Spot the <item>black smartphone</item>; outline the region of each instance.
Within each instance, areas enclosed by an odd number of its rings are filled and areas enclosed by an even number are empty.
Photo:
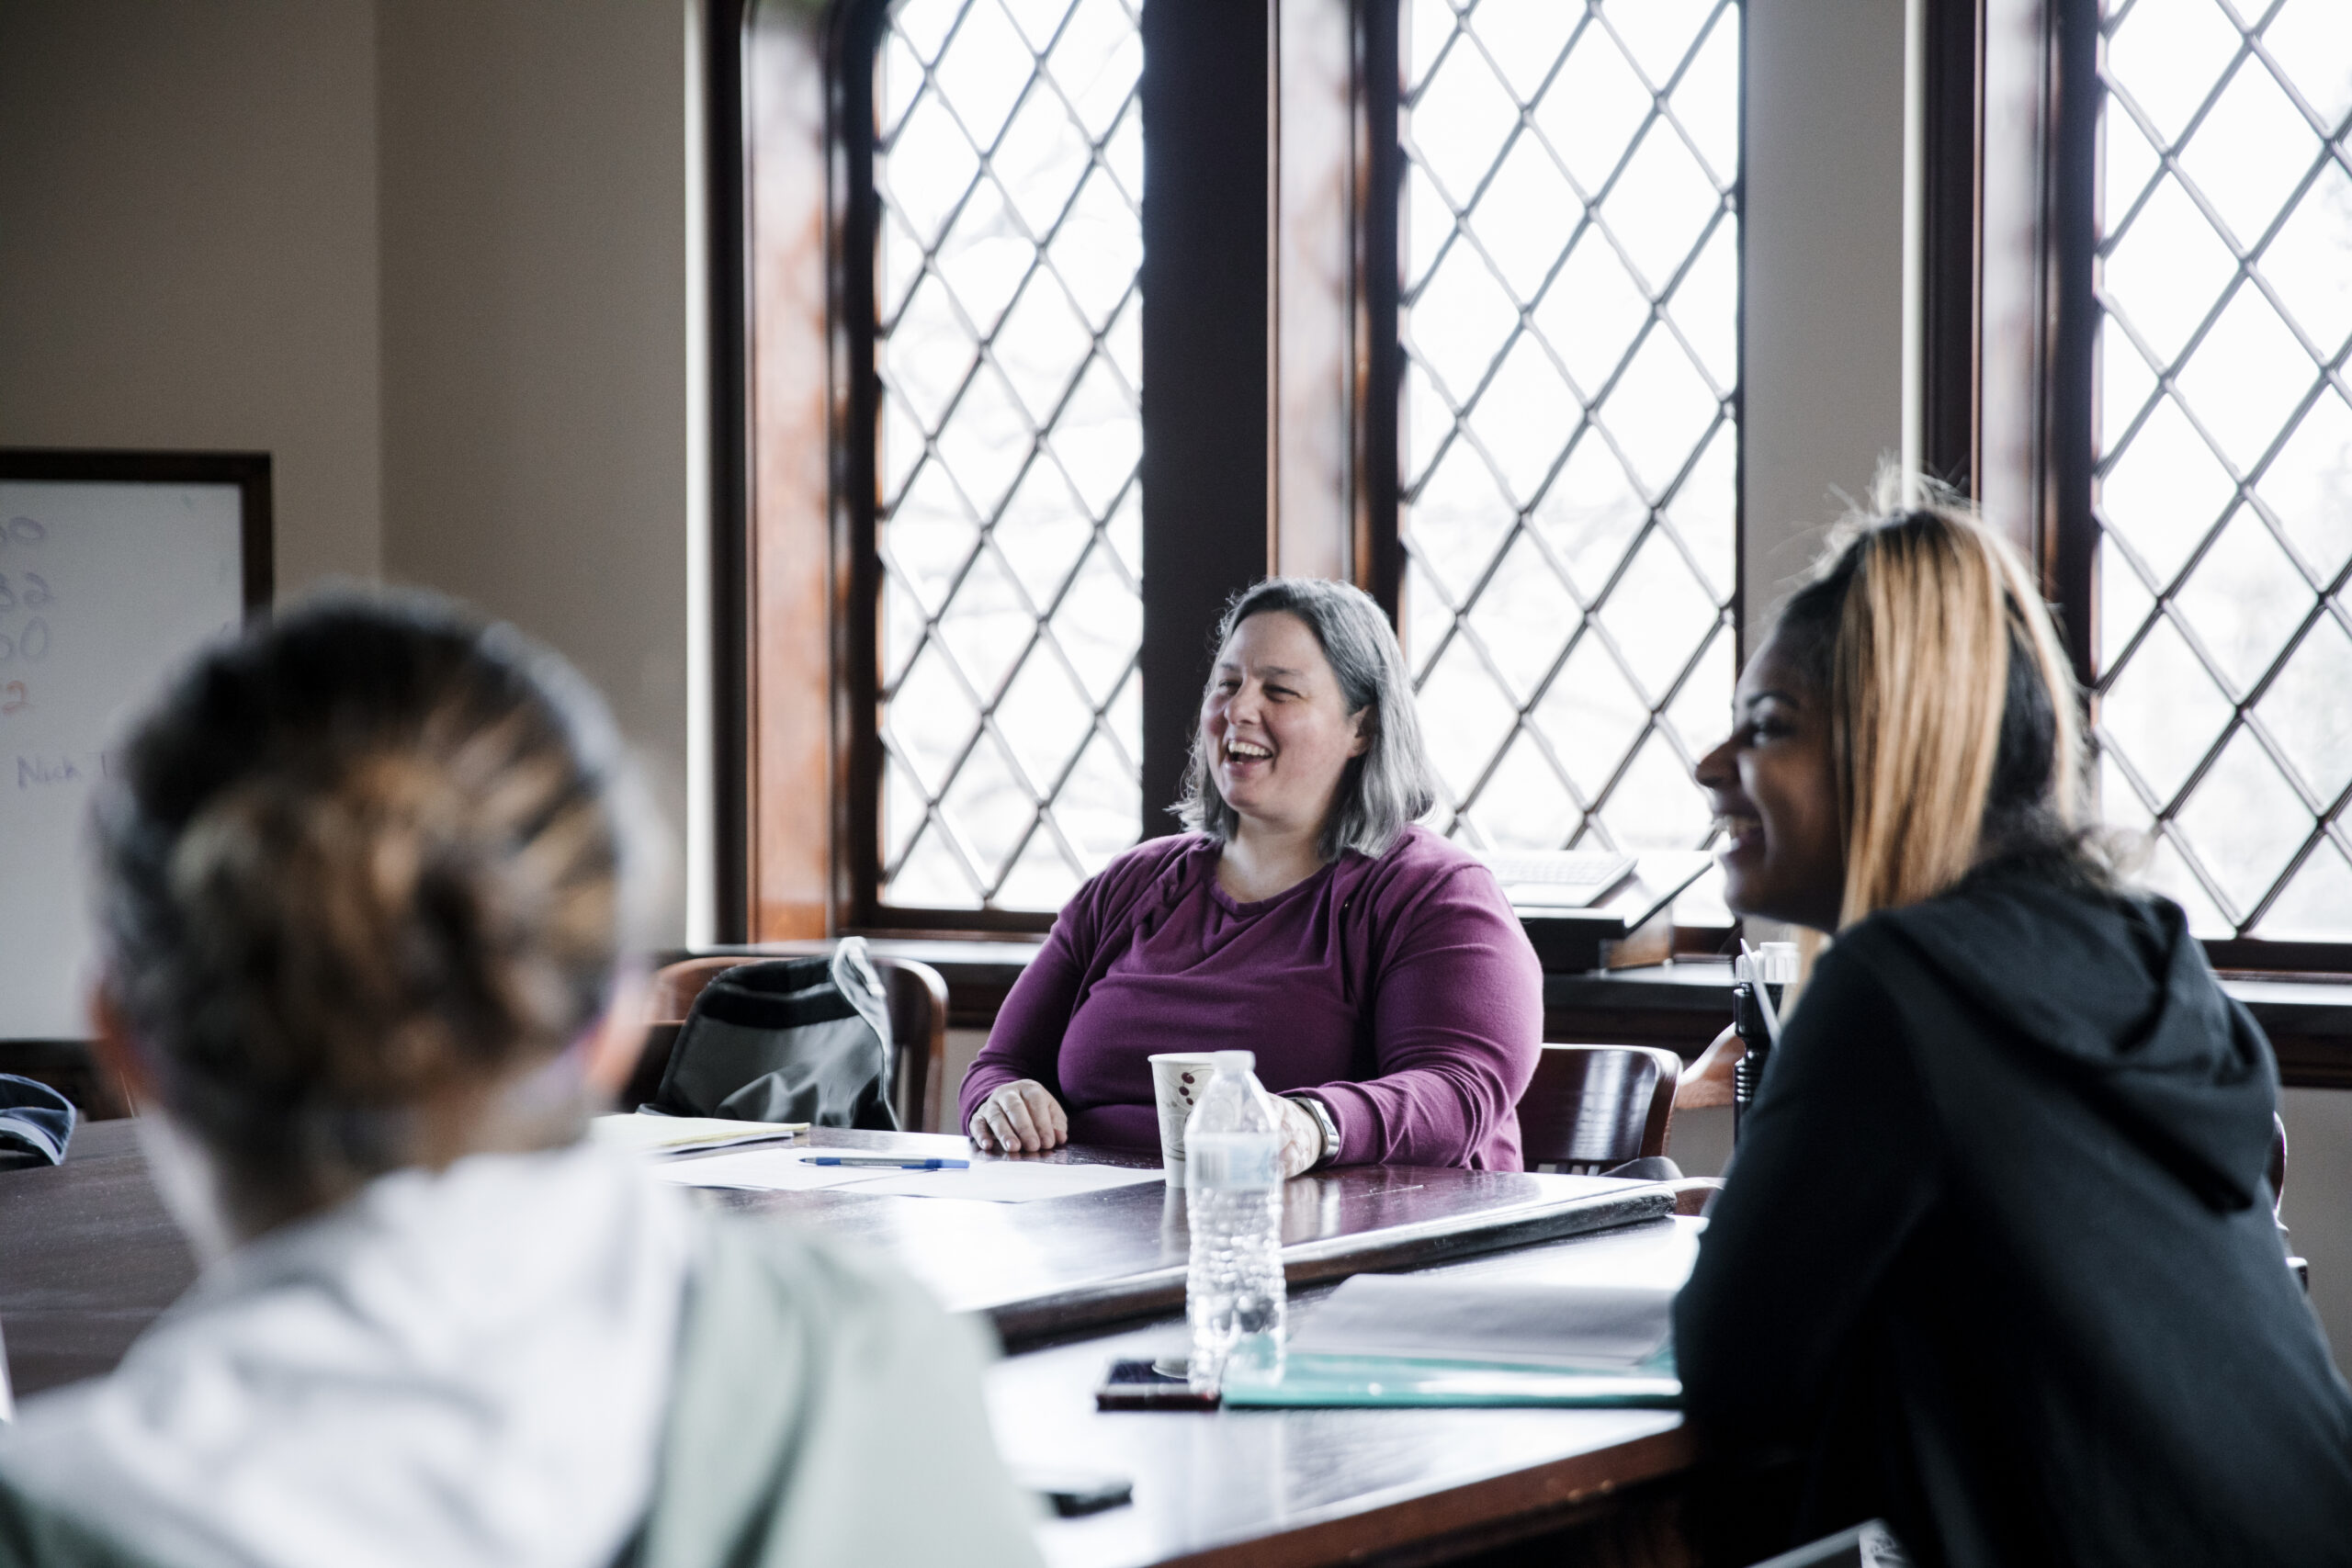
[[[1205,1410],[1217,1408],[1221,1400],[1216,1393],[1196,1393],[1184,1377],[1160,1372],[1149,1359],[1121,1359],[1114,1361],[1094,1395],[1099,1410]]]
[[[1132,1500],[1132,1482],[1127,1478],[1108,1472],[1081,1470],[1015,1467],[1012,1470],[1016,1483],[1046,1499],[1060,1517],[1080,1517],[1127,1504]]]

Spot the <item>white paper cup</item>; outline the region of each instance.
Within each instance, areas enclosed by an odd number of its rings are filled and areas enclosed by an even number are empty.
[[[1184,1128],[1194,1103],[1214,1076],[1214,1053],[1172,1053],[1149,1055],[1148,1060],[1151,1066],[1165,1169],[1173,1172],[1181,1170],[1184,1158]]]

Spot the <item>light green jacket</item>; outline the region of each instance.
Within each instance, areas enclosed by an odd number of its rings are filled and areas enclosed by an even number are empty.
[[[1011,1484],[997,1459],[982,1404],[978,1373],[989,1351],[980,1328],[951,1316],[888,1266],[773,1223],[703,1215],[682,1320],[680,1354],[650,1508],[617,1568],[778,1568],[837,1564],[1032,1568],[1035,1504]],[[0,1467],[0,1568],[184,1568],[150,1560],[116,1543],[92,1508],[65,1509],[26,1492]]]

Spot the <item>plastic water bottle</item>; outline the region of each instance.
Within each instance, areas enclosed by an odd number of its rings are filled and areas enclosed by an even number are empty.
[[[1219,1051],[1214,1055],[1215,1075],[1187,1119],[1184,1139],[1190,1247],[1186,1295],[1192,1342],[1188,1379],[1194,1389],[1208,1393],[1220,1387],[1227,1365],[1279,1371],[1286,1310],[1286,1291],[1280,1251],[1282,1193],[1280,1116],[1253,1075],[1254,1055],[1247,1051]]]

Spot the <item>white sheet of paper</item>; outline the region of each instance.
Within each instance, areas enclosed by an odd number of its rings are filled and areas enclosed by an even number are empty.
[[[808,1124],[763,1122],[716,1118],[674,1117],[624,1113],[592,1118],[589,1134],[598,1145],[642,1153],[665,1153],[689,1149],[716,1148],[736,1144],[783,1140],[808,1131]]]
[[[831,1151],[782,1148],[759,1148],[737,1153],[663,1162],[652,1167],[652,1175],[679,1185],[765,1190],[797,1190],[868,1184],[895,1173],[866,1168],[824,1167],[809,1163],[814,1155]]]
[[[1538,1367],[1634,1366],[1655,1355],[1668,1340],[1674,1290],[1645,1286],[1570,1286],[1506,1280],[1364,1274],[1352,1277],[1316,1308],[1291,1342],[1295,1350],[1317,1353],[1507,1362]]]
[[[1124,1186],[1164,1180],[1162,1170],[1089,1164],[1054,1164],[1012,1159],[976,1159],[968,1168],[883,1173],[883,1179],[859,1187],[862,1194],[951,1198],[996,1202],[1022,1202],[1098,1191]]]

